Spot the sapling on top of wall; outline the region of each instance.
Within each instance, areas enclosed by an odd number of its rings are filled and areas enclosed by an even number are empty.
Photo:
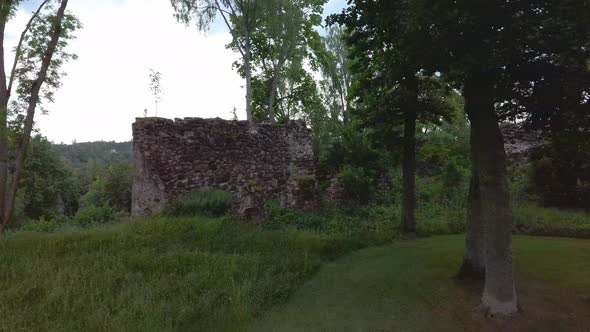
[[[155,113],[156,118],[158,115],[158,106],[159,104],[162,100],[162,94],[161,81],[162,75],[159,71],[152,69],[150,69],[150,75],[149,73],[150,82],[149,87],[154,99]]]

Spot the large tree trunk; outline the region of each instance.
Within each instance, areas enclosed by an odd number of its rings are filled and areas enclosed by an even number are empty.
[[[484,74],[471,77],[466,83],[465,95],[470,104],[468,115],[472,125],[474,137],[474,155],[476,161],[481,201],[481,210],[485,228],[485,283],[481,305],[483,310],[489,314],[495,316],[507,317],[518,313],[518,304],[514,278],[514,268],[512,250],[512,233],[513,220],[506,169],[506,158],[503,139],[495,112],[492,85]]]
[[[468,197],[468,212],[466,228],[466,243],[465,248],[464,261],[458,276],[479,279],[483,279],[485,275],[485,241],[484,222],[482,216],[481,198],[477,167],[477,161],[475,157],[475,147],[477,144],[473,141],[477,136],[474,134],[473,127],[471,127],[471,150],[472,172]],[[471,98],[466,101],[466,108],[470,107]]]
[[[403,164],[403,194],[402,217],[401,227],[403,232],[408,233],[415,233],[417,228],[416,224],[415,213],[416,202],[415,191],[416,154],[415,152],[416,144],[416,122],[417,116],[416,111],[412,109],[407,111],[405,115],[404,128],[404,141]]]
[[[8,164],[9,160],[8,153],[8,144],[7,121],[7,107],[3,100],[0,100],[0,224],[4,224],[3,214],[5,210],[7,188],[8,182]],[[5,99],[3,96],[1,99]]]
[[[4,223],[3,214],[5,210],[7,188],[8,182],[8,164],[9,160],[8,151],[8,130],[7,126],[8,108],[8,104],[9,94],[7,88],[5,65],[4,38],[6,23],[9,16],[2,16],[0,19],[0,225]],[[3,7],[11,5],[3,1],[0,10],[2,12],[6,12]]]
[[[39,99],[39,95],[42,85],[46,78],[52,59],[57,47],[62,31],[62,23],[68,2],[68,0],[62,0],[52,27],[51,36],[48,46],[43,56],[40,69],[36,80],[32,83],[26,116],[21,140],[15,162],[15,170],[11,180],[9,193],[7,193],[5,206],[2,212],[2,223],[0,226],[0,232],[3,232],[5,228],[12,218],[19,184],[22,174],[27,153],[34,121],[35,112]]]

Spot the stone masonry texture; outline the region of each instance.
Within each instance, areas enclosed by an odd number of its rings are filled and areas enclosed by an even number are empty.
[[[229,192],[239,199],[240,193],[256,191],[257,195],[267,199],[279,197],[287,190],[290,179],[296,176],[314,176],[316,169],[316,160],[314,152],[312,134],[302,121],[291,121],[284,125],[268,124],[258,124],[250,126],[246,121],[230,121],[219,119],[186,118],[173,120],[158,118],[138,118],[133,125],[134,162],[135,170],[132,197],[132,216],[137,217],[146,216],[160,212],[171,199],[199,190],[217,189]]]

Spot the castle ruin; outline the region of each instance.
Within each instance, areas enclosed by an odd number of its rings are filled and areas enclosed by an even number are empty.
[[[303,121],[291,121],[284,125],[268,124],[258,124],[250,126],[246,121],[230,121],[219,119],[186,118],[173,120],[158,118],[138,118],[133,126],[134,162],[135,170],[132,194],[132,215],[137,218],[160,212],[171,199],[199,190],[217,189],[232,193],[235,200],[247,205],[252,205],[252,198],[266,200],[278,197],[292,197],[297,188],[293,189],[290,185],[294,176],[314,176],[316,169],[316,162],[311,131]],[[242,210],[247,210],[250,206],[244,206]],[[295,197],[292,201],[302,200]]]

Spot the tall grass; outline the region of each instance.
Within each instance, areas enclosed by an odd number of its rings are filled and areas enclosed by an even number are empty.
[[[177,217],[197,216],[216,217],[222,216],[230,211],[232,200],[231,193],[215,190],[210,190],[208,191],[196,191],[188,195],[180,197],[170,202],[163,212],[164,216]]]
[[[586,212],[580,211],[541,207],[533,204],[523,204],[514,209],[515,224],[516,231],[523,234],[542,236],[554,236],[578,238],[590,238],[590,214]]]
[[[274,305],[284,302],[326,262],[360,248],[388,243],[398,236],[399,205],[393,204],[351,209],[327,209],[318,214],[300,214],[273,206],[270,221],[260,226],[235,223],[230,218],[212,219],[203,217],[181,218],[163,217],[83,229],[58,230],[54,233],[27,232],[11,233],[0,239],[0,303],[0,330],[120,330],[169,331],[173,330],[224,331],[241,330],[250,320]],[[576,236],[589,233],[590,218],[588,214],[523,205],[515,208],[516,231],[528,234]],[[423,192],[417,215],[420,235],[461,233],[464,228],[465,210],[458,200],[432,196],[427,200]],[[201,207],[181,210],[201,213]]]
[[[283,302],[326,261],[361,247],[365,244],[354,238],[293,229],[265,230],[257,226],[238,224],[227,220],[200,218],[159,218],[108,226],[49,234],[24,232],[10,234],[0,240],[0,313],[0,330],[55,330],[74,331],[117,330],[154,331],[195,330],[236,331],[247,321],[272,305]]]

